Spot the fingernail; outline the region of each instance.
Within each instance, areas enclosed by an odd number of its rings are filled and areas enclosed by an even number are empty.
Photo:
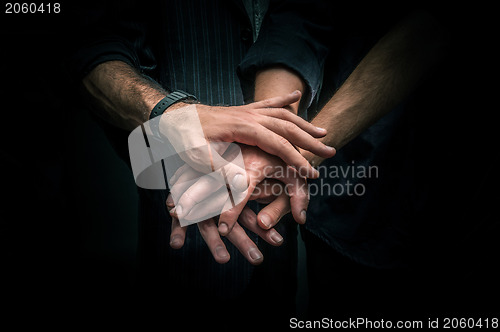
[[[260,217],[261,222],[266,228],[270,228],[271,226],[271,218],[266,214],[262,214]]]
[[[254,248],[249,249],[248,253],[250,257],[253,261],[257,261],[261,259],[262,259],[262,255],[258,249],[254,247]]]
[[[324,132],[328,131],[324,128],[318,127],[315,128],[320,131]]]
[[[216,254],[219,258],[227,258],[229,255],[226,249],[222,246],[218,246],[215,248]]]
[[[334,147],[328,146],[325,145],[324,149],[330,154],[331,153],[336,153],[336,149]]]
[[[176,248],[180,246],[182,241],[181,242],[181,238],[180,235],[174,235],[171,239],[170,243],[171,247],[172,247]]]
[[[220,223],[218,227],[219,233],[223,235],[227,234],[228,230],[228,225],[226,223],[222,222],[223,223]]]
[[[171,208],[169,211],[168,209],[169,214],[173,214],[175,211],[175,207]]]
[[[283,241],[283,237],[275,230],[272,230],[271,233],[270,237],[273,242],[277,244],[281,243]]]
[[[302,221],[302,223],[305,223],[306,221],[306,216],[307,218],[306,211],[307,210],[302,210],[300,214]]]
[[[312,177],[314,178],[318,178],[320,174],[318,170],[314,168],[311,169],[313,169],[312,173]]]
[[[166,201],[166,205],[170,207],[174,206],[174,202],[173,199],[171,195],[169,195]]]
[[[296,91],[292,92],[292,96],[293,94],[294,96],[299,94],[301,92],[298,90],[294,90]]]

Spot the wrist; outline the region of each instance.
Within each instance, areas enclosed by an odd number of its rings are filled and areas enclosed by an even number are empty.
[[[167,112],[181,108],[191,105],[195,104],[199,104],[201,103],[197,100],[193,99],[187,99],[175,103],[165,109],[165,112]]]
[[[286,67],[277,65],[278,66],[269,67],[257,72],[255,79],[255,86],[254,97],[255,101],[263,100],[282,95],[288,94],[298,89],[303,94],[306,88],[306,84],[298,74]],[[286,106],[284,108],[297,115],[300,102],[300,100],[292,104]]]
[[[157,104],[164,98],[166,97],[166,94],[164,93],[160,93],[156,91],[144,97],[144,103],[149,111],[149,115]]]
[[[186,92],[179,90],[177,90],[172,92],[157,102],[150,112],[149,119],[153,119],[154,117],[159,116],[164,113],[181,107],[191,103],[197,101],[196,97]]]

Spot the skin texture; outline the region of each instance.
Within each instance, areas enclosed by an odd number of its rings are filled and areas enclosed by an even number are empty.
[[[336,150],[326,146],[315,139],[325,135],[326,131],[310,124],[289,111],[297,106],[302,92],[289,88],[288,94],[259,101],[248,105],[229,107],[214,107],[198,104],[196,105],[206,140],[218,142],[237,142],[256,147],[252,156],[253,163],[264,165],[271,159],[284,167],[288,164],[294,166],[302,176],[314,178],[319,175],[298,151],[295,145],[326,157],[333,156]],[[139,73],[125,63],[118,61],[109,61],[98,66],[82,80],[84,88],[99,115],[114,125],[130,131],[149,119],[150,111],[167,93],[155,82]],[[212,219],[198,224],[200,231],[210,248],[217,262],[224,263],[229,259],[227,251],[221,246],[220,233],[228,237],[251,263],[256,264],[262,262],[262,255],[254,243],[249,239],[237,220],[272,244],[279,245],[283,238],[267,223],[267,230],[257,227],[259,222],[254,213],[240,203],[236,208],[218,218],[223,221],[218,228]],[[306,195],[295,194],[296,203],[294,210],[299,219],[304,217],[303,212],[307,203]],[[178,220],[173,220],[172,248],[177,248],[179,243],[184,243],[184,239],[176,236],[181,234],[177,231]],[[284,205],[288,211],[292,205],[282,195],[274,204]],[[180,102],[168,108],[166,113],[187,105]],[[257,188],[259,184],[255,175],[252,179],[252,188]],[[245,202],[252,197],[250,191]],[[273,204],[267,209],[272,209]]]
[[[306,222],[306,212],[309,198],[305,178],[291,170],[285,173],[288,178],[276,177],[279,172],[272,173],[271,169],[282,170],[287,169],[287,165],[273,155],[252,147],[242,145],[241,147],[245,163],[245,168],[248,178],[248,186],[247,195],[243,201],[232,209],[219,215],[218,228],[214,228],[215,219],[210,219],[197,224],[216,261],[223,264],[229,260],[229,255],[220,237],[225,235],[252,264],[260,264],[263,260],[262,255],[255,244],[245,233],[240,224],[255,232],[270,244],[279,245],[282,241],[281,235],[273,228],[283,216],[291,211],[296,221],[302,224]],[[294,91],[303,91],[306,85],[296,73],[281,66],[267,68],[257,73],[256,78],[255,100],[272,100],[280,95],[286,96]],[[211,201],[214,189],[204,184],[202,180],[192,185],[184,194],[177,204],[181,206],[182,213],[186,214],[194,208],[196,203],[203,204],[203,200]],[[173,201],[170,196],[170,201],[166,201],[174,221],[172,225],[171,246],[176,249],[182,247],[185,239],[185,228],[180,227]],[[268,203],[257,215],[245,205],[247,201],[253,199]],[[288,100],[288,105],[279,105],[287,110],[290,116],[297,113],[300,100]],[[330,148],[323,152],[317,149],[320,154],[325,153],[332,157],[335,153],[335,149]],[[288,195],[284,190],[287,185]],[[255,255],[249,255],[252,251]],[[274,190],[270,191],[271,185]]]
[[[219,216],[219,226],[214,228],[215,222],[213,218],[198,223],[199,228],[213,254],[215,259],[219,262],[220,254],[224,252],[223,259],[228,255],[226,248],[219,248],[222,244],[219,232],[223,226],[226,237],[254,264],[262,261],[253,259],[251,253],[256,246],[245,233],[239,223],[246,226],[253,231],[260,228],[256,233],[262,236],[268,242],[275,245],[281,244],[281,240],[274,241],[281,236],[271,227],[285,214],[291,209],[294,218],[301,224],[305,222],[304,213],[307,207],[308,199],[305,179],[299,176],[292,170],[285,172],[288,166],[275,156],[270,155],[255,147],[240,145],[248,178],[248,186],[245,199],[239,204]],[[181,228],[178,219],[178,208],[182,205],[182,214],[185,216],[198,209],[208,209],[210,204],[217,200],[214,196],[213,188],[203,183],[208,178],[202,178],[184,192],[183,196],[176,206],[171,198],[167,199],[167,206],[173,219],[171,242],[175,242],[177,247],[177,240],[184,242],[185,231],[187,227]],[[256,218],[255,213],[246,207],[246,203],[251,199],[270,202],[265,208],[269,215],[275,218],[266,225]],[[273,189],[266,185],[269,179],[274,179],[273,184],[283,183],[278,187],[281,191]],[[182,177],[191,178],[188,172],[196,172],[195,170],[183,171]],[[283,184],[287,186],[287,193],[285,193]],[[192,178],[199,177],[195,173]]]
[[[338,149],[341,148],[410,95],[442,57],[445,48],[447,37],[445,32],[435,19],[424,12],[415,12],[403,20],[383,37],[369,52],[363,59],[335,94],[310,123],[327,129],[329,134],[319,140]],[[317,166],[326,159],[301,149],[301,153],[312,165]]]
[[[304,172],[305,176],[314,178],[319,175],[292,145],[296,145],[326,157],[334,154],[335,150],[313,139],[324,136],[326,131],[311,125],[299,117],[292,114],[281,108],[297,102],[300,98],[300,92],[293,94],[292,90],[289,95],[265,100],[247,105],[227,107],[214,107],[200,104],[196,105],[206,138],[218,142],[235,142],[258,146],[265,151],[277,155],[289,164]],[[155,82],[137,72],[125,63],[118,61],[110,61],[99,65],[84,78],[83,85],[98,114],[112,124],[127,130],[132,130],[149,119],[149,114],[154,107],[167,93]],[[180,102],[168,107],[167,112],[187,105]]]
[[[432,17],[424,12],[416,12],[406,18],[395,27],[374,46],[331,99],[312,121],[313,125],[327,129],[328,134],[320,139],[325,144],[339,149],[391,110],[414,90],[441,58],[446,44],[446,34]],[[293,78],[294,73],[279,67],[260,72],[256,80],[256,99],[265,98],[297,88],[298,77]],[[277,223],[283,214],[287,213],[290,208],[289,200],[285,197],[277,196],[268,207],[260,211],[257,220],[258,225],[264,229],[269,229]],[[299,148],[303,156],[313,165],[318,166],[326,158]],[[219,232],[224,235],[231,229],[225,226],[226,220],[219,220]],[[286,107],[292,112],[296,112],[298,103],[294,103]],[[299,220],[305,221],[305,217]]]

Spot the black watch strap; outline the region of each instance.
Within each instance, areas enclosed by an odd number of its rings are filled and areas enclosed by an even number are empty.
[[[157,116],[163,114],[166,109],[177,102],[189,99],[196,100],[198,99],[194,96],[181,90],[176,90],[167,95],[166,97],[159,101],[150,114],[149,119],[152,119]]]

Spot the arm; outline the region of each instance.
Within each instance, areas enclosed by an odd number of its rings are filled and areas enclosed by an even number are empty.
[[[264,97],[260,92],[265,92],[265,88],[270,87],[277,92],[291,87],[300,90],[303,94],[300,106],[304,109],[309,107],[321,84],[321,72],[328,50],[327,45],[332,33],[330,18],[334,6],[327,1],[319,0],[271,0],[269,7],[257,40],[251,47],[238,67],[238,73],[246,102]],[[272,81],[276,82],[280,86],[268,84]],[[273,96],[270,90],[265,96]],[[260,83],[267,84],[260,87]]]
[[[254,78],[253,91],[253,100],[258,101],[295,90],[301,91],[306,97],[302,100],[285,107],[294,114],[298,114],[299,110],[307,109],[315,96],[320,84],[321,71],[327,52],[327,44],[331,30],[329,23],[331,4],[319,1],[275,1],[274,6],[270,6],[270,12],[259,36],[259,40],[253,45],[248,55],[239,68],[243,89],[249,89],[250,84],[246,83]],[[295,220],[300,223],[305,223],[308,201],[307,186],[303,185],[301,193],[290,198],[286,195],[280,196],[273,200],[254,217],[262,228],[271,229],[281,218],[285,214],[292,210]],[[336,149],[325,144],[324,151],[332,157],[336,153]],[[302,206],[299,210],[290,205],[292,199],[296,201],[295,206]]]
[[[261,70],[256,73],[255,82],[254,100],[259,101],[278,96],[288,94],[298,89],[303,94],[306,88],[305,82],[294,72],[286,67],[278,65]],[[297,115],[299,106],[300,100],[284,108]]]
[[[99,65],[86,76],[83,80],[83,84],[92,104],[99,110],[99,115],[112,124],[123,129],[130,131],[148,120],[151,111],[158,102],[168,94],[157,82],[139,73],[136,69],[121,61],[108,61]]]
[[[268,152],[275,154],[290,164],[296,167],[309,177],[318,177],[317,173],[292,145],[296,145],[326,157],[330,155],[323,145],[312,137],[323,137],[326,131],[314,127],[299,117],[288,113],[280,107],[296,102],[300,97],[300,93],[295,95],[291,94],[246,105],[229,107],[214,107],[200,104],[196,106],[206,139],[210,141],[231,142],[238,142],[257,146]],[[151,110],[167,93],[159,84],[137,72],[132,66],[120,61],[109,61],[96,66],[83,80],[83,84],[99,115],[112,124],[124,129],[131,130],[148,120]],[[170,106],[165,112],[187,105],[181,102]]]
[[[379,41],[368,53],[336,93],[312,121],[314,125],[327,129],[328,133],[322,140],[325,144],[333,146],[337,149],[342,147],[385,114],[391,110],[414,90],[429,71],[437,62],[442,54],[445,36],[444,31],[434,19],[425,13],[415,13],[394,28]],[[303,155],[316,167],[325,159],[302,150]]]
[[[283,66],[274,66],[258,71],[255,78],[255,86],[254,99],[257,101],[283,94],[296,90],[303,92],[306,87],[304,80],[295,72]],[[258,220],[259,226],[265,229],[270,229],[276,225],[283,215],[290,212],[290,200],[286,195],[272,201],[265,207],[261,210],[255,218]],[[295,204],[303,207],[295,213],[294,216],[296,221],[303,223],[306,221],[306,211],[308,203],[308,196],[306,192],[307,186],[303,186],[304,193],[301,204]],[[292,113],[297,114],[300,101],[285,107]],[[332,157],[337,150],[327,145],[325,147]]]
[[[443,32],[432,18],[422,13],[417,13],[407,19],[391,31],[375,45],[329,102],[325,106],[312,121],[315,126],[327,129],[328,134],[320,140],[327,146],[332,146],[338,149],[342,147],[369,126],[393,108],[414,90],[423,77],[438,60],[442,52]],[[255,100],[272,96],[276,93],[303,86],[303,82],[296,73],[281,67],[275,67],[257,72],[255,87]],[[286,201],[276,201],[270,203],[274,207],[261,210],[257,216],[260,226],[266,229],[275,225],[282,214],[288,211],[289,207]],[[325,159],[306,151],[300,151],[313,166],[318,165]],[[296,108],[292,108],[291,112],[296,112]],[[265,218],[269,221],[266,226]],[[304,214],[302,221],[306,219]]]

